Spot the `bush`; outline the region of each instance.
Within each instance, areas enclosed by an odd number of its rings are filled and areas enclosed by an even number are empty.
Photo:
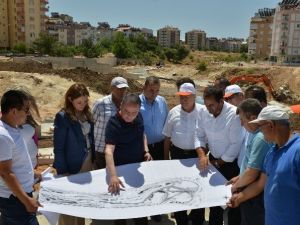
[[[203,62],[198,63],[196,67],[196,68],[199,72],[206,71],[207,70],[207,66],[206,62],[202,61]]]
[[[13,47],[13,51],[18,53],[22,53],[26,54],[27,52],[27,48],[25,43],[18,43]]]

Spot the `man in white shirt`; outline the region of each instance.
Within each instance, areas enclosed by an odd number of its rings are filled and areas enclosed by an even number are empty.
[[[205,89],[203,96],[206,108],[198,117],[195,142],[195,147],[200,159],[199,160],[199,167],[201,171],[205,171],[208,165],[208,161],[213,164],[226,179],[229,180],[239,174],[239,168],[237,164],[237,158],[241,149],[244,140],[245,132],[244,128],[241,125],[239,117],[236,113],[236,107],[228,103],[224,102],[223,95],[223,90],[217,87],[210,86]],[[209,225],[223,225],[223,209],[220,207],[212,207],[210,210]],[[239,209],[229,210],[228,217],[228,225],[234,225],[240,223]],[[208,144],[210,153],[207,157],[208,150],[205,145]]]
[[[184,83],[180,86],[178,94],[180,98],[180,105],[175,106],[169,113],[166,120],[162,134],[163,133],[165,135],[164,152],[164,158],[167,159],[171,158],[172,159],[182,159],[193,158],[197,157],[194,145],[194,134],[196,126],[196,122],[198,115],[202,111],[204,107],[199,104],[195,103],[196,95],[196,91],[194,85],[190,83]],[[193,225],[202,225],[204,221],[204,209],[193,209],[188,217],[187,211],[174,212],[174,215],[177,225],[187,225],[190,218]]]
[[[34,225],[39,225],[35,213],[40,205],[37,200],[32,197],[34,178],[34,173],[32,165],[25,142],[19,128],[20,125],[24,124],[29,113],[30,107],[29,97],[23,91],[17,90],[12,90],[5,92],[1,99],[1,107],[2,115],[0,123],[0,209],[1,215],[0,220],[0,224],[21,225],[19,224]]]

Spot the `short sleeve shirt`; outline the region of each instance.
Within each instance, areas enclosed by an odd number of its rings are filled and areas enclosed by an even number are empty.
[[[142,115],[139,113],[135,120],[132,123],[128,123],[123,120],[119,114],[117,114],[110,119],[107,124],[106,128],[105,139],[105,143],[115,145],[114,156],[114,161],[116,166],[126,164],[141,162],[143,161],[144,153],[144,128]]]

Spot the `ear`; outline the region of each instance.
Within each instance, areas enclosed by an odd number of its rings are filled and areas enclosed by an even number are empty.
[[[72,104],[72,100],[71,97],[68,97],[68,99]]]

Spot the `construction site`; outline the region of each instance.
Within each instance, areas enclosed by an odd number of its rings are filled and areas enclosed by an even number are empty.
[[[146,67],[141,65],[120,65],[112,66],[114,73],[99,73],[86,68],[77,67],[65,69],[54,68],[51,62],[44,63],[26,59],[17,61],[12,58],[2,57],[0,60],[0,96],[11,86],[22,86],[28,89],[36,99],[38,104],[41,116],[41,129],[39,143],[38,170],[42,170],[51,165],[54,157],[52,140],[53,122],[55,114],[61,109],[64,95],[69,86],[75,82],[80,82],[89,87],[90,93],[90,106],[98,99],[110,93],[110,83],[112,78],[119,75],[123,76],[128,80],[130,88],[128,92],[136,92],[141,93],[145,77],[152,75],[158,76],[161,80],[161,87],[160,94],[166,98],[170,109],[179,103],[178,97],[175,94],[177,90],[175,84],[176,80],[185,77],[193,78],[197,86],[197,95],[201,96],[205,87],[213,83],[216,78],[221,77],[226,77],[231,83],[240,85],[243,90],[250,85],[255,84],[264,87],[268,94],[268,101],[272,104],[280,104],[287,106],[300,103],[300,68],[275,65],[265,62],[236,62],[228,63],[214,60],[215,53],[193,52],[193,60],[187,59],[180,64],[166,64],[162,66],[150,66]],[[208,66],[206,71],[199,72],[196,68],[197,57],[202,60],[206,60]],[[293,125],[295,130],[300,130],[299,116],[295,115],[292,117]],[[167,223],[171,223],[166,218]]]

